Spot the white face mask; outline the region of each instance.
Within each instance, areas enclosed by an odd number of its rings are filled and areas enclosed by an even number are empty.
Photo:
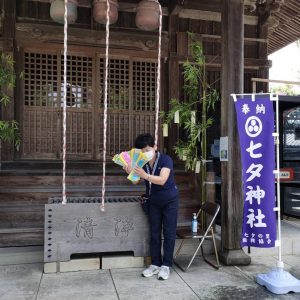
[[[147,158],[148,162],[149,161],[154,157],[154,151],[150,150],[151,151],[148,151],[144,153]]]

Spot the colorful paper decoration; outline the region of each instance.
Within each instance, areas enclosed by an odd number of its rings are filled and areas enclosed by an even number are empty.
[[[131,166],[132,169],[136,167],[137,166],[141,168],[148,162],[150,161],[152,157],[151,152],[143,152],[139,149],[134,148],[129,151],[125,151],[115,155],[112,160],[117,164],[123,167]],[[140,180],[140,177],[132,171],[131,172],[127,178],[134,183]]]

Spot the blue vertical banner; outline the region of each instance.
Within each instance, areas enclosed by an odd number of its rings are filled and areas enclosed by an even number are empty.
[[[241,246],[261,247],[264,248],[275,246],[276,234],[276,217],[274,209],[276,203],[275,198],[275,179],[273,171],[275,170],[275,149],[273,133],[274,131],[274,117],[273,102],[270,98],[270,95],[262,94],[257,94],[253,95],[234,95],[235,106],[237,117],[237,123],[241,150],[243,190],[244,200],[243,223],[241,242]]]

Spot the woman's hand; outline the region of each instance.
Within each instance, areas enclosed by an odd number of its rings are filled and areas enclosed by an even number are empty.
[[[148,175],[143,169],[136,166],[133,170],[135,174],[137,174],[140,178],[145,179],[149,176]]]
[[[130,174],[132,170],[132,168],[129,164],[128,166],[124,166],[123,168],[127,174]]]

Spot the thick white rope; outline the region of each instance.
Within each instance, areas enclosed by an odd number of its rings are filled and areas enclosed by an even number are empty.
[[[158,49],[158,53],[157,72],[156,91],[156,96],[155,115],[155,142],[156,146],[158,142],[158,137],[159,117],[159,111],[160,97],[160,93],[161,69],[161,43],[162,23],[162,11],[160,3],[159,6],[159,34]]]
[[[105,64],[105,80],[104,85],[105,83],[104,94],[104,109],[103,130],[103,167],[102,188],[102,201],[100,207],[101,211],[105,211],[105,192],[106,170],[106,154],[107,132],[107,109],[108,87],[108,66],[109,58],[108,60],[109,40],[109,24],[110,20],[109,19],[110,5],[109,0],[106,0],[107,7],[106,12],[106,43]]]
[[[67,103],[67,38],[68,20],[67,22],[68,10],[68,0],[65,0],[64,3],[64,56],[63,62],[64,66],[64,71],[63,78],[64,76],[63,97],[63,174],[62,185],[63,189],[62,194],[63,199],[62,203],[64,206],[67,202],[66,193],[66,139],[66,131]]]
[[[109,19],[110,5],[109,0],[107,0],[106,21],[106,45],[105,68],[105,77],[104,100],[104,108],[103,131],[103,165],[102,188],[102,199],[100,207],[101,211],[105,211],[105,190],[106,168],[106,164],[107,122],[107,109],[108,87],[108,61],[109,39]],[[63,188],[63,199],[62,204],[67,204],[66,193],[66,128],[67,88],[67,27],[68,29],[67,16],[68,12],[67,8],[68,0],[65,0],[64,23],[64,85],[63,90],[64,94],[63,101],[63,178],[62,182]],[[158,54],[157,77],[156,100],[156,104],[155,111],[156,109],[155,122],[155,145],[158,141],[158,128],[159,114],[160,92],[160,79],[161,57],[161,43],[162,21],[162,12],[160,4],[159,7],[159,33]]]

